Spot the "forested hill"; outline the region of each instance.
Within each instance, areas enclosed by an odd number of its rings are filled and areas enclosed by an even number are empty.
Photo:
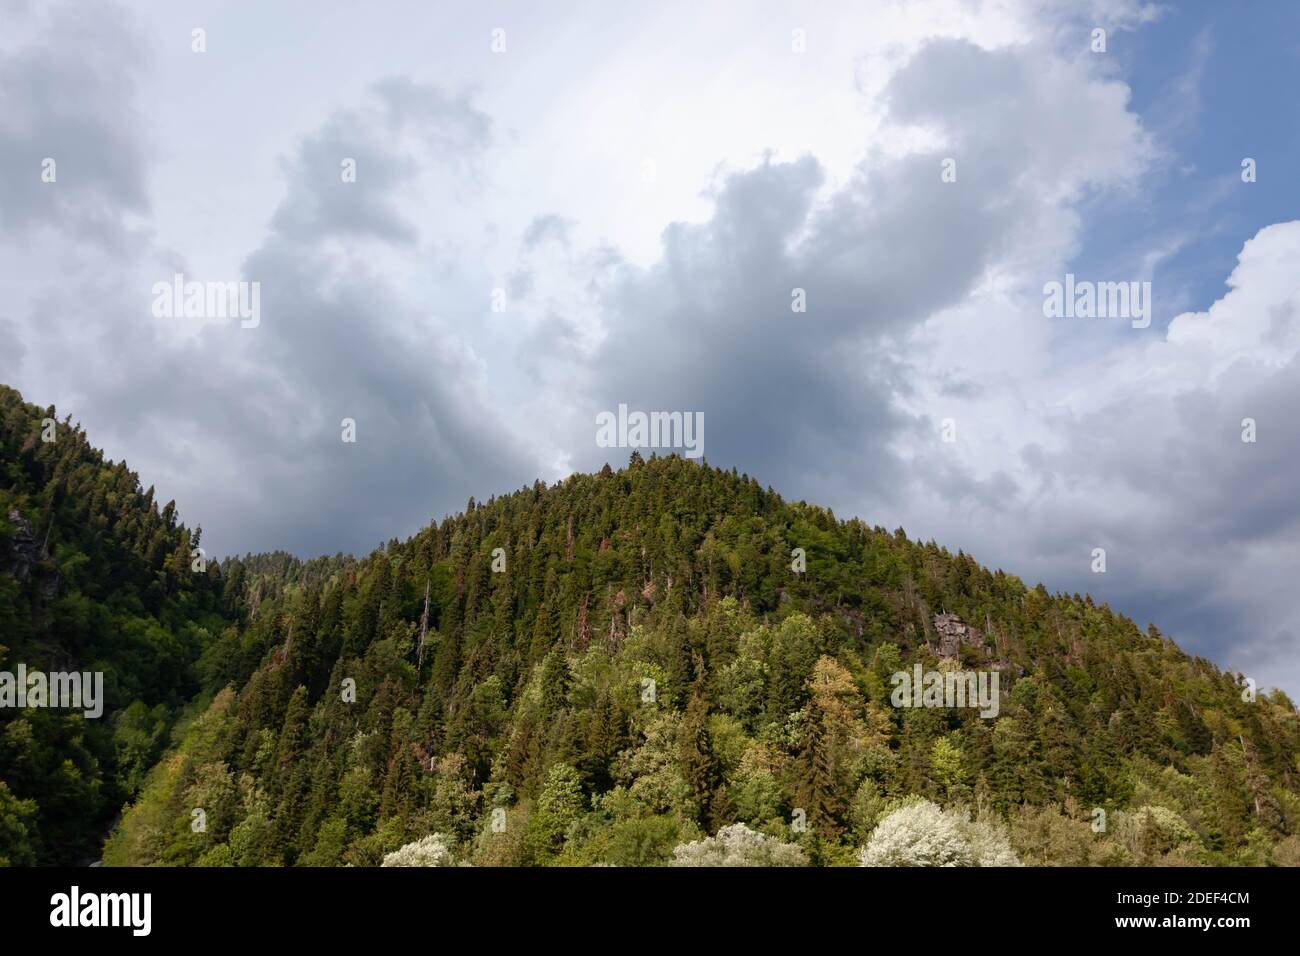
[[[830,863],[889,860],[903,810],[975,828],[955,861],[1098,864],[1300,863],[1300,719],[1281,692],[1252,694],[1243,682],[1088,598],[1051,594],[946,550],[780,497],[751,478],[671,457],[644,461],[635,453],[628,466],[492,499],[360,560],[264,556],[225,563],[226,595],[240,624],[216,637],[199,664],[208,695],[177,746],[156,768],[106,848],[106,862],[223,865],[362,865],[405,860],[486,864],[653,864],[711,859],[751,850],[770,861]],[[998,673],[1002,693],[996,718],[963,708],[893,706],[891,675],[913,667]]]
[[[731,859],[832,864],[910,860],[894,846],[908,814],[953,833],[949,862],[1293,864],[1300,861],[1300,719],[1281,692],[1252,694],[1242,682],[1087,598],[1051,594],[944,549],[782,498],[747,477],[671,457],[643,461],[490,500],[360,560],[341,555],[304,562],[284,552],[204,564],[198,538],[122,464],[106,461],[73,423],[0,388],[0,670],[103,671],[107,707],[98,720],[65,710],[0,707],[0,864],[86,862],[123,806],[127,807],[103,853],[107,864],[326,865],[411,861],[488,864],[651,864]],[[998,674],[1002,686],[996,717],[963,707],[894,707],[891,675],[913,667]]]
[[[14,673],[20,664],[42,672],[102,671],[105,713],[99,719],[85,719],[80,711],[0,706],[0,864],[74,863],[97,857],[106,828],[164,750],[175,714],[202,688],[192,665],[224,626],[220,572],[214,563],[195,574],[200,535],[179,524],[173,501],[160,508],[124,463],[107,462],[70,420],[57,421],[55,410],[25,404],[16,391],[0,385],[0,671]]]

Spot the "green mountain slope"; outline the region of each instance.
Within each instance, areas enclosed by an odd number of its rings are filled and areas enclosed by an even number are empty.
[[[0,864],[74,863],[97,857],[105,830],[167,746],[169,729],[178,709],[201,689],[193,665],[224,625],[220,571],[213,563],[202,574],[192,571],[200,536],[177,522],[174,502],[159,508],[125,464],[107,461],[69,421],[55,422],[55,411],[25,404],[15,390],[0,386],[0,671],[103,672],[103,716],[87,720],[82,711],[0,705]]]
[[[439,835],[402,854],[492,864],[671,863],[675,848],[738,822],[798,849],[776,855],[824,863],[851,863],[886,815],[921,798],[968,809],[1029,863],[1300,863],[1300,718],[1282,693],[1252,695],[1242,682],[1087,597],[1055,595],[936,546],[782,499],[750,478],[671,457],[644,461],[636,454],[628,466],[492,499],[360,560],[340,557],[303,562],[278,554],[226,562],[221,571],[233,626],[211,641],[197,667],[212,696],[135,800],[105,850],[109,864],[298,865],[375,864],[400,847]],[[921,668],[997,672],[1002,689],[996,718],[962,707],[894,707],[893,674]]]

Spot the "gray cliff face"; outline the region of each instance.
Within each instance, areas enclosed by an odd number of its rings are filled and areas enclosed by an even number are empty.
[[[963,623],[957,615],[948,613],[934,614],[933,623],[938,636],[938,655],[945,659],[957,657],[963,644],[988,652],[983,640],[975,629]]]
[[[57,595],[61,582],[61,576],[57,570],[47,565],[49,556],[46,544],[37,542],[35,528],[17,509],[11,509],[7,517],[14,530],[9,541],[7,553],[0,552],[0,566],[4,567],[20,582],[25,584],[31,580],[34,573],[39,580],[43,596],[48,600]]]
[[[937,653],[941,659],[957,659],[963,647],[971,649],[992,669],[1010,671],[1023,675],[1024,668],[998,656],[996,642],[990,642],[975,628],[963,622],[956,614],[942,613],[933,616],[933,625],[938,636]]]

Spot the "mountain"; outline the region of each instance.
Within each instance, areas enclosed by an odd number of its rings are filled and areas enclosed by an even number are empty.
[[[750,477],[674,457],[648,459],[487,500],[358,560],[343,555],[306,561],[281,553],[224,560],[195,575],[181,559],[197,541],[123,467],[104,463],[69,423],[51,446],[39,443],[39,420],[53,416],[6,393],[0,504],[17,507],[33,527],[30,537],[0,525],[0,556],[17,550],[32,570],[20,580],[14,556],[0,567],[6,662],[101,661],[116,674],[105,718],[5,713],[0,759],[0,853],[14,862],[53,861],[71,845],[58,829],[77,800],[93,800],[99,825],[116,799],[129,801],[103,852],[105,864],[354,865],[467,862],[479,865],[649,864],[736,861],[835,863],[912,861],[907,826],[945,829],[966,848],[945,860],[1063,864],[1300,864],[1300,716],[1281,691],[1261,692],[1086,596],[1053,594],[937,546],[779,496]],[[999,687],[994,708],[898,705],[900,676],[968,673]],[[42,740],[47,769],[66,743],[74,768],[100,781],[95,795],[39,786],[13,744]],[[143,715],[156,713],[151,744],[136,747]],[[49,527],[49,556],[28,554]],[[11,729],[38,719],[55,729]]]

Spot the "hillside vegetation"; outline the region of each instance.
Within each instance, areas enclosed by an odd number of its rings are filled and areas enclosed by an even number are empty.
[[[134,795],[168,743],[168,732],[180,708],[202,688],[193,666],[225,624],[219,567],[209,563],[200,574],[193,571],[201,534],[178,523],[174,501],[160,507],[124,463],[107,461],[70,421],[56,422],[54,410],[24,404],[16,391],[0,385],[0,671],[15,672],[19,664],[42,672],[99,671],[104,674],[104,715],[88,721],[80,711],[0,706],[0,864],[75,863],[96,858],[106,829],[125,801]]]
[[[1260,693],[1088,597],[1056,595],[936,546],[782,498],[749,477],[668,456],[496,497],[366,556],[301,561],[285,553],[230,559],[194,575],[187,558],[197,540],[122,467],[105,463],[68,424],[51,446],[39,443],[41,412],[6,392],[0,515],[15,505],[50,542],[46,573],[61,580],[51,599],[35,573],[22,582],[0,563],[4,660],[100,662],[114,673],[112,707],[100,722],[73,715],[4,713],[0,749],[0,853],[13,862],[50,861],[80,844],[65,832],[68,808],[89,800],[100,823],[116,804],[130,802],[103,853],[106,864],[240,865],[567,865],[1282,864],[1300,863],[1300,717],[1282,692]],[[968,708],[893,706],[891,674],[922,669],[997,672],[1002,693],[996,718]],[[187,700],[192,701],[169,746],[165,734]],[[0,524],[0,556],[14,532]]]

